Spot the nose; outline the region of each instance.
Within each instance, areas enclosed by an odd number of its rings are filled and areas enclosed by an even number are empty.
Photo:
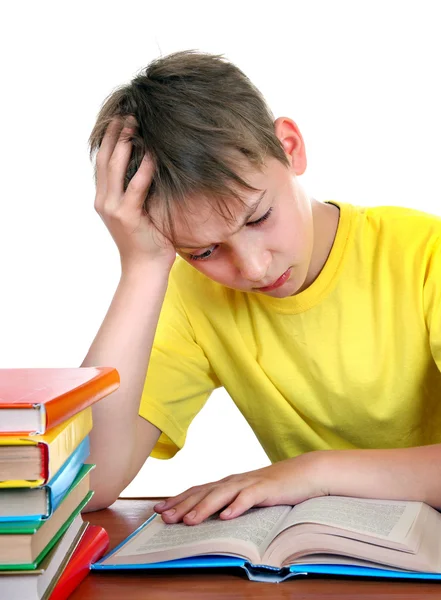
[[[236,266],[240,272],[240,273],[243,278],[253,282],[258,282],[263,280],[267,273],[271,260],[271,256],[270,252],[266,250],[262,251],[258,251],[255,249],[248,249],[248,251],[244,251],[239,254],[236,252]]]

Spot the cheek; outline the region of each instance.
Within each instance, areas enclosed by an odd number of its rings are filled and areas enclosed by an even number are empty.
[[[297,250],[300,242],[299,237],[293,224],[294,222],[292,215],[286,215],[286,218],[279,220],[277,225],[271,233],[271,245],[280,252],[292,251],[295,249]]]
[[[271,240],[275,249],[282,253],[290,254],[296,262],[302,262],[308,258],[310,254],[312,244],[311,223],[296,212],[290,210],[278,223],[277,227],[272,233]]]
[[[195,262],[185,259],[192,267],[207,277],[219,283],[226,283],[230,282],[234,276],[234,270],[228,261],[219,259],[211,261],[210,260],[204,261],[197,261]]]

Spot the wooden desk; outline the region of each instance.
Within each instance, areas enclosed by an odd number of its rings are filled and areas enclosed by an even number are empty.
[[[90,573],[80,586],[72,593],[71,600],[96,600],[100,598],[107,600],[203,600],[236,599],[331,600],[350,599],[365,600],[370,597],[379,600],[421,600],[427,598],[441,598],[441,583],[431,583],[337,579],[294,579],[278,584],[250,582],[240,569],[223,572],[200,570],[185,573],[181,571],[154,573],[130,573],[120,574],[112,572]],[[120,499],[111,508],[101,511],[85,514],[84,518],[94,524],[101,525],[108,531],[112,549],[153,513],[152,506],[158,500],[146,499]]]

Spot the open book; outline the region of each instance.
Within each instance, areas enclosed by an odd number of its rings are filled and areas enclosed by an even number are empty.
[[[165,524],[160,515],[155,514],[114,550],[94,565],[93,569],[118,569],[237,565],[245,568],[250,579],[280,581],[296,573],[333,573],[362,575],[415,576],[441,578],[441,516],[436,510],[421,502],[407,502],[328,496],[308,500],[295,506],[279,506],[251,509],[233,520],[220,520],[217,514],[197,526],[189,526],[183,523]]]

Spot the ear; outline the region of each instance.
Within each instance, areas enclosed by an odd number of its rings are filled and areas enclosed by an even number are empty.
[[[307,164],[305,146],[302,136],[297,126],[294,121],[286,117],[279,117],[274,123],[275,133],[281,143],[293,169],[296,175],[301,175],[305,172]]]

